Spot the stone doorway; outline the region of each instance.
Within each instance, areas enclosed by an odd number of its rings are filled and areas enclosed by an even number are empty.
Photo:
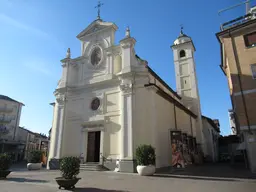
[[[101,133],[100,131],[97,131],[93,132],[88,132],[88,136],[87,153],[87,162],[99,162],[100,160],[100,137]]]

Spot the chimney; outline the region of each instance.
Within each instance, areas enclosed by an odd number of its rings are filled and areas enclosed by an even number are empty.
[[[246,6],[246,14],[249,14],[250,10],[250,1],[249,0],[245,2]]]

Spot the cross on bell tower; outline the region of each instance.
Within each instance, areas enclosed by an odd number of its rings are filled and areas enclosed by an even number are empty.
[[[97,19],[100,19],[100,8],[103,7],[101,6],[105,4],[101,3],[101,1],[98,1],[98,5],[94,7],[98,9],[98,14]]]

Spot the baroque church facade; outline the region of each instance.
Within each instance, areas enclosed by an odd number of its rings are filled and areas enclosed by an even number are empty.
[[[150,144],[156,149],[156,168],[172,166],[173,162],[173,135],[177,133],[186,136],[186,143],[204,154],[216,155],[212,149],[214,143],[209,144],[205,136],[203,124],[204,119],[201,114],[200,103],[195,67],[194,54],[195,48],[192,40],[182,32],[171,47],[173,51],[176,76],[177,93],[171,88],[148,66],[147,62],[136,55],[135,48],[136,41],[130,34],[128,27],[123,38],[117,46],[115,42],[115,33],[118,28],[114,23],[102,21],[99,17],[77,36],[81,43],[81,57],[71,58],[70,48],[62,61],[62,75],[54,94],[56,98],[54,105],[54,112],[49,155],[48,160],[48,168],[57,168],[59,159],[65,156],[80,156],[82,163],[98,163],[111,170],[116,169],[116,162],[119,162],[118,167],[119,172],[134,172],[136,168],[135,149],[141,144]],[[218,135],[216,127],[212,124],[214,134]]]

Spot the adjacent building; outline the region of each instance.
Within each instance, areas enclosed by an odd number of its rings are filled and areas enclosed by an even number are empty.
[[[4,95],[0,95],[0,152],[12,152],[13,154],[13,160],[15,161],[19,159],[20,157],[20,152],[24,146],[19,141],[18,134],[19,136],[19,127],[20,119],[22,108],[24,104],[9,97]]]
[[[231,134],[233,135],[237,135],[237,130],[235,120],[235,114],[233,110],[231,108],[228,112],[229,121],[231,130]]]
[[[232,121],[231,125],[234,132],[240,136],[241,140],[241,144],[246,151],[248,158],[250,169],[255,172],[256,170],[256,106],[255,108],[256,100],[256,35],[256,7],[252,7],[246,15],[236,18],[221,25],[221,31],[216,34],[217,37],[220,43],[221,57],[221,64],[220,66],[227,78],[230,94],[232,104],[232,108],[229,112]]]
[[[23,143],[24,145],[24,149],[22,155],[22,160],[25,159],[25,161],[28,157],[30,152],[35,150],[39,150],[45,152],[47,156],[48,152],[48,145],[49,141],[47,136],[42,134],[36,133],[24,128],[25,127],[19,127],[19,142]]]
[[[213,162],[217,162],[219,159],[219,149],[218,140],[220,136],[220,125],[218,120],[212,120],[211,118],[204,116],[202,116],[203,129],[204,139],[205,137],[206,147],[205,160],[208,161]]]

